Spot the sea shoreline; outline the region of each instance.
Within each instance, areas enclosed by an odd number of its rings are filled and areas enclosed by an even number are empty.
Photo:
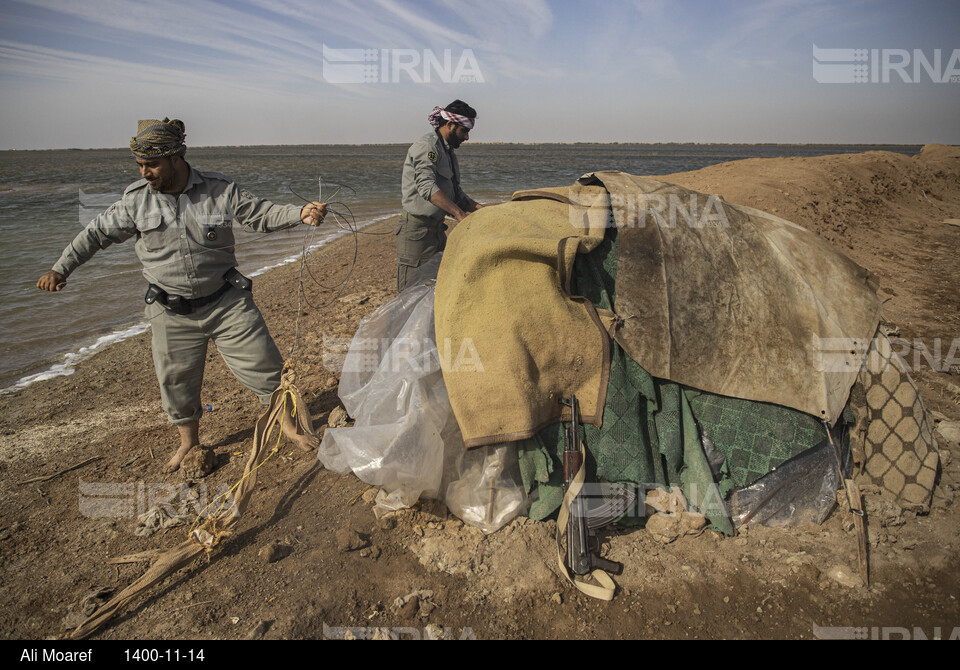
[[[106,331],[93,333],[87,340],[92,340],[80,345],[74,350],[54,355],[46,359],[33,362],[26,365],[17,372],[13,372],[10,377],[19,377],[14,383],[0,389],[0,396],[13,394],[26,388],[35,383],[53,378],[72,375],[80,363],[103,350],[149,330],[149,324],[138,317],[131,317],[131,319]],[[303,255],[303,250],[295,255],[249,272],[248,277],[253,278],[263,275],[276,268],[300,262]],[[334,241],[350,234],[349,230],[341,230],[316,243],[306,250],[307,255]],[[358,226],[357,231],[397,216],[394,213],[377,217]],[[26,372],[39,367],[44,368],[37,372]]]
[[[562,146],[581,147],[585,146],[646,147],[677,146],[704,147],[787,147],[791,146],[808,147],[894,147],[903,149],[912,148],[919,149],[922,145],[907,143],[861,143],[841,144],[830,142],[708,142],[686,141],[638,142],[621,142],[583,141],[569,142],[471,141],[469,145],[464,145],[465,151],[472,147],[499,146],[518,146],[522,147],[541,146]],[[342,147],[360,148],[365,147],[408,147],[410,142],[387,142],[362,144],[348,143],[237,145],[195,145],[190,149],[201,150],[240,149],[244,150],[277,148]],[[43,152],[66,151],[78,152],[95,151],[126,151],[129,147],[67,147],[63,148],[18,149],[0,149],[0,154],[10,152]]]

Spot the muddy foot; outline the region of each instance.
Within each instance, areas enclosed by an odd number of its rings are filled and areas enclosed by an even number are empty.
[[[185,456],[180,464],[180,469],[182,474],[185,479],[199,479],[204,477],[212,472],[216,465],[216,454],[213,448],[205,447],[199,447],[192,450]]]
[[[194,452],[199,448],[195,445],[190,445],[186,446],[181,446],[171,459],[162,467],[162,472],[166,473],[170,473],[174,472],[180,468],[181,464],[188,454]]]

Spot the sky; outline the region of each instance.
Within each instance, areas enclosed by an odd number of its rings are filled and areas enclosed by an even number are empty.
[[[861,0],[668,1],[426,0],[171,0],[0,0],[0,149],[125,147],[140,118],[182,118],[192,146],[411,142],[428,129],[426,118],[435,106],[460,98],[479,110],[473,142],[705,142],[738,143],[960,144],[960,2]]]

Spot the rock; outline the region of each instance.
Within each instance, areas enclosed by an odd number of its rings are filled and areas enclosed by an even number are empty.
[[[367,543],[357,532],[350,528],[341,528],[335,533],[337,547],[340,552],[347,552],[356,550],[367,546]]]
[[[953,461],[953,451],[949,450],[940,450],[940,456],[941,466],[945,469],[949,467]]]
[[[683,533],[681,525],[682,522],[680,514],[675,514],[657,513],[647,519],[646,525],[646,529],[654,539],[663,544],[668,544],[676,540]]]
[[[441,640],[445,639],[445,632],[443,628],[435,624],[427,624],[424,628],[423,638],[427,640]]]
[[[328,419],[328,427],[335,428],[346,427],[348,423],[349,417],[345,409],[342,406],[338,406],[330,412]]]
[[[684,531],[688,534],[696,534],[706,527],[708,522],[704,514],[686,512],[681,514],[681,525]]]
[[[680,512],[678,513],[657,513],[647,519],[646,528],[656,540],[664,544],[668,544],[683,535],[700,533],[706,526],[708,522],[705,516],[698,513]]]
[[[437,605],[432,602],[424,600],[419,601],[419,607],[418,612],[421,619],[425,619],[429,617],[429,616],[437,606]]]
[[[406,620],[413,619],[418,614],[420,603],[418,596],[412,596],[398,608],[398,613],[401,619]]]
[[[82,624],[88,617],[81,612],[71,611],[61,620],[61,626],[63,630],[71,630],[76,628]]]
[[[366,548],[360,550],[359,555],[364,558],[371,558],[372,560],[376,560],[381,556],[381,551],[379,547],[374,546]]]
[[[258,555],[265,563],[272,563],[278,561],[292,553],[292,546],[278,542],[273,542],[264,546],[259,550]]]
[[[645,505],[648,514],[653,514],[658,512],[665,513],[671,513],[681,511],[687,509],[687,502],[679,488],[673,487],[670,492],[657,488],[646,492]]]
[[[849,567],[841,564],[830,568],[823,573],[824,576],[843,586],[850,588],[863,587],[863,582],[860,576]]]
[[[393,608],[401,618],[407,620],[412,619],[419,614],[424,618],[437,606],[429,600],[433,597],[433,590],[428,590],[418,589],[404,596],[396,598],[393,603]]]
[[[246,633],[245,638],[247,640],[260,640],[269,628],[272,622],[260,620]]]
[[[361,497],[364,502],[368,504],[373,504],[379,491],[380,490],[376,488],[372,487],[363,492]]]
[[[942,421],[936,426],[936,431],[946,443],[949,448],[953,450],[960,449],[960,421]]]

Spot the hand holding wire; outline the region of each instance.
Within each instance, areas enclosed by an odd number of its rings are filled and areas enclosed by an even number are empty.
[[[312,201],[302,207],[300,218],[302,223],[316,227],[322,223],[327,213],[327,203]]]

